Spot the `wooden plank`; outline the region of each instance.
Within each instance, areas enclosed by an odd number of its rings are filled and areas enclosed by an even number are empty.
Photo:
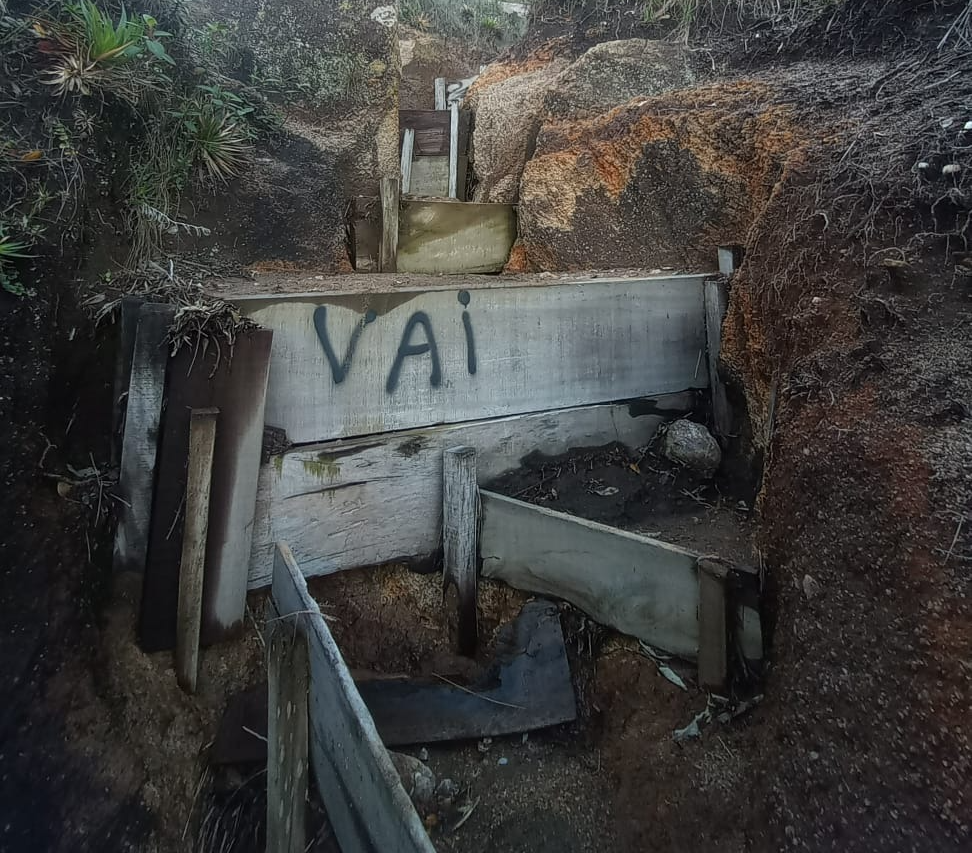
[[[306,842],[306,807],[308,792],[308,766],[309,748],[308,727],[309,660],[306,636],[296,629],[296,616],[271,623],[268,633],[268,670],[266,730],[267,734],[267,836],[266,849],[268,853],[304,853]]]
[[[722,691],[726,686],[728,671],[727,650],[728,646],[726,581],[728,576],[728,569],[723,563],[703,558],[698,561],[699,603],[698,620],[699,624],[698,677],[699,685],[709,690]]]
[[[483,517],[480,544],[483,576],[499,580],[517,588],[566,599],[596,620],[688,660],[697,659],[699,639],[698,616],[699,590],[696,554],[669,544],[542,508],[486,491],[481,491]]]
[[[443,457],[443,485],[442,496],[443,518],[443,594],[453,587],[458,597],[457,629],[459,653],[470,656],[475,654],[478,633],[477,626],[477,551],[479,506],[475,447],[460,446],[445,450]]]
[[[401,193],[406,194],[410,192],[413,159],[414,139],[415,135],[414,130],[408,129],[404,132],[401,153]]]
[[[449,178],[448,197],[455,200],[458,196],[459,118],[459,104],[453,103],[450,109],[450,132],[449,155]]]
[[[158,470],[140,621],[140,642],[146,651],[168,650],[175,646],[179,564],[182,546],[190,410],[213,407],[220,409],[219,435],[214,451],[203,601],[201,641],[204,646],[235,635],[243,626],[247,578],[263,432],[265,394],[273,332],[258,330],[238,335],[231,356],[227,347],[210,345],[205,353],[186,346],[172,359],[166,393],[166,413],[159,442]]]
[[[631,399],[707,386],[707,371],[697,369],[706,344],[701,275],[671,278],[611,280],[528,287],[510,286],[355,294],[300,295],[235,300],[244,314],[275,333],[266,414],[266,423],[284,429],[292,442],[299,443]]]
[[[448,197],[450,158],[446,156],[432,156],[413,159],[410,188],[410,195],[416,198],[425,197],[444,198]],[[457,165],[458,173],[458,200],[464,200],[468,163],[468,156],[459,156]]]
[[[400,188],[398,178],[383,178],[380,185],[381,193],[382,224],[379,260],[379,272],[397,272],[397,266],[399,235]]]
[[[720,273],[726,276],[732,276],[738,268],[742,260],[743,250],[742,246],[723,246],[718,248],[718,264]]]
[[[111,461],[113,465],[119,465],[124,431],[125,413],[131,378],[132,363],[140,309],[146,303],[143,297],[126,296],[121,299],[118,322],[118,335],[115,374],[113,387],[112,414]]]
[[[185,524],[179,573],[176,652],[176,667],[177,681],[183,689],[190,693],[195,693],[198,671],[206,548],[208,528],[211,478],[218,409],[193,409],[190,414],[189,443],[185,500]]]
[[[516,236],[516,218],[514,205],[413,199],[404,202],[398,250],[398,269],[402,272],[455,275],[497,273],[505,267]],[[455,192],[450,164],[450,193]]]
[[[434,853],[434,849],[379,736],[373,720],[352,680],[341,654],[288,548],[281,543],[276,552],[272,590],[273,603],[280,617],[298,613],[298,625],[307,638],[310,673],[309,715],[310,723],[310,755],[316,781],[336,838],[343,853]]]
[[[114,566],[117,571],[145,571],[151,522],[158,442],[167,367],[169,356],[165,338],[175,312],[174,306],[149,304],[140,308],[132,360],[117,492],[120,499],[117,503],[118,517],[114,547]]]
[[[618,441],[634,448],[648,444],[664,420],[679,417],[692,407],[693,393],[684,393],[624,404],[603,405],[512,417],[297,448],[273,459],[261,469],[250,566],[250,588],[261,588],[270,583],[276,541],[288,541],[308,576],[405,559],[425,560],[439,549],[442,519],[443,450],[465,444],[477,448],[477,475],[481,484],[520,466],[525,455],[535,452],[556,456],[574,447],[594,447]]]
[[[399,112],[400,143],[405,129],[415,130],[415,139],[414,156],[418,157],[429,156],[448,155],[450,147],[450,131],[452,119],[449,110],[403,110]],[[458,149],[460,153],[466,153],[468,149],[469,131],[471,114],[467,111],[460,111],[459,116],[458,139]]]
[[[714,430],[717,435],[724,437],[730,436],[732,431],[732,414],[729,405],[725,386],[720,377],[719,366],[722,336],[722,325],[726,314],[728,297],[725,281],[705,281],[704,290],[705,318],[707,341],[707,361],[712,403],[712,409]]]
[[[438,111],[447,109],[446,92],[446,78],[439,77],[434,79],[434,108]]]

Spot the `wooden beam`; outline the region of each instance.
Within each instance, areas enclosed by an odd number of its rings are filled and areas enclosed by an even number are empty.
[[[280,544],[276,553],[271,601],[280,617],[299,614],[299,628],[306,636],[310,671],[309,708],[310,731],[309,736],[310,757],[316,781],[338,844],[343,853],[375,853],[380,850],[401,853],[436,853],[382,742],[316,602],[310,595],[300,569],[286,545]]]
[[[447,110],[447,101],[446,78],[439,77],[434,79],[434,107],[436,111]]]
[[[267,749],[267,853],[304,853],[306,846],[306,808],[308,793],[308,713],[309,667],[307,641],[305,635],[297,629],[297,616],[272,622],[268,630]]]
[[[699,647],[697,554],[673,545],[525,503],[483,490],[481,494],[483,517],[480,544],[483,576],[499,580],[517,588],[565,599],[590,615],[593,619],[688,660],[696,660]]]
[[[401,187],[401,192],[403,195],[411,192],[411,186],[413,159],[414,140],[415,136],[414,130],[408,129],[404,133],[401,154],[401,174],[402,178]]]
[[[476,451],[474,447],[461,446],[447,449],[443,455],[443,487],[442,496],[443,518],[443,593],[447,592],[450,586],[455,588],[458,598],[457,629],[459,653],[468,656],[475,655],[478,632],[477,625],[477,555],[479,503],[476,466]]]
[[[261,470],[250,565],[250,588],[261,588],[270,583],[276,541],[289,542],[308,577],[404,558],[419,560],[431,557],[439,548],[442,520],[443,452],[460,444],[477,447],[477,476],[481,484],[520,466],[525,455],[534,452],[555,456],[575,447],[592,447],[618,441],[633,448],[648,445],[662,422],[681,416],[691,409],[694,394],[684,393],[654,399],[533,414],[302,447],[273,458]]]
[[[414,157],[449,155],[451,124],[451,111],[447,108],[443,110],[399,110],[399,126],[400,142],[405,129],[413,129],[415,133]],[[460,153],[465,153],[468,149],[470,122],[471,115],[469,111],[461,111],[459,115],[458,146]]]
[[[132,364],[140,311],[145,302],[144,297],[124,296],[121,301],[118,322],[118,335],[112,407],[111,461],[114,466],[120,464],[121,453],[128,393],[130,388]]]
[[[177,681],[184,690],[190,693],[195,693],[198,671],[206,550],[210,500],[210,490],[218,408],[193,409],[190,415],[186,489],[185,494],[185,524],[182,541],[182,554],[180,563],[177,619],[176,664]]]
[[[399,230],[400,187],[398,178],[382,178],[381,185],[382,227],[379,260],[379,272],[397,272]]]
[[[156,439],[159,445],[156,484],[143,592],[139,634],[144,651],[160,651],[175,648],[179,585],[179,569],[183,537],[190,413],[194,409],[214,407],[220,410],[219,440],[214,450],[200,643],[205,646],[236,635],[242,629],[245,610],[248,558],[251,547],[257,484],[263,436],[265,393],[270,361],[272,331],[259,329],[238,335],[230,357],[226,347],[197,351],[192,347],[184,347],[172,358],[166,393],[166,414]]]
[[[412,290],[400,289],[390,293],[337,294],[238,299],[242,313],[275,333],[265,422],[285,430],[294,444],[446,423],[453,423],[629,399],[708,386],[708,374],[703,365],[706,340],[702,286],[704,276],[607,280],[548,285]],[[441,207],[458,215],[467,204],[435,202]]]
[[[158,440],[169,353],[165,338],[175,312],[174,306],[149,304],[140,307],[132,357],[118,487],[118,518],[114,547],[114,566],[117,571],[131,570],[140,572],[145,571],[152,514]]]
[[[449,185],[449,156],[431,156],[413,158],[410,188],[410,194],[415,198],[447,198]],[[458,161],[458,200],[465,200],[465,188],[468,169],[468,157],[460,155]],[[403,219],[402,226],[407,229],[409,224]],[[416,214],[420,212],[422,208],[416,208]]]
[[[712,280],[704,282],[705,319],[707,342],[707,361],[712,403],[713,423],[716,434],[724,438],[730,436],[732,431],[732,415],[724,384],[721,379],[719,369],[722,335],[722,326],[727,310],[727,290],[725,282]]]
[[[742,260],[743,250],[741,246],[723,246],[718,248],[718,263],[720,273],[726,276],[732,276],[738,268]]]
[[[699,605],[698,621],[699,625],[698,677],[700,687],[721,692],[725,689],[728,675],[727,649],[728,645],[726,582],[729,574],[726,565],[720,562],[703,558],[698,561]]]
[[[449,177],[448,197],[454,199],[458,198],[458,167],[459,145],[459,107],[454,102],[450,109]]]

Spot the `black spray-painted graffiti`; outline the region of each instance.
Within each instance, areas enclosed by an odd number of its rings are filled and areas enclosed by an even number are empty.
[[[429,354],[431,363],[429,381],[432,388],[441,386],[442,376],[440,359],[431,320],[425,311],[417,311],[410,316],[405,325],[396,354],[386,382],[386,393],[393,394],[397,390],[403,365],[406,358]],[[347,378],[356,348],[365,328],[377,319],[377,314],[370,309],[363,315],[354,327],[343,357],[339,359],[330,340],[327,329],[327,306],[320,306],[314,310],[313,320],[316,332],[329,365],[334,383],[341,384]],[[470,376],[477,373],[477,358],[474,333],[468,308],[471,298],[468,291],[459,291],[458,300],[464,309],[461,316],[466,343],[467,369]],[[413,336],[419,326],[425,341],[412,342]]]

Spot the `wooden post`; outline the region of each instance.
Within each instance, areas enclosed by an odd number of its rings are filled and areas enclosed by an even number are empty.
[[[304,853],[306,842],[306,810],[309,760],[308,725],[309,659],[306,636],[295,623],[299,616],[279,620],[272,624],[268,639],[267,840],[266,853]]]
[[[443,110],[447,109],[446,79],[441,77],[434,80],[434,110]]]
[[[732,432],[732,416],[727,397],[725,387],[720,377],[719,368],[719,361],[721,349],[721,331],[727,308],[727,290],[725,282],[712,280],[704,283],[704,299],[708,360],[708,366],[712,403],[714,428],[717,435],[727,438]]]
[[[401,190],[402,195],[410,193],[412,167],[415,133],[414,129],[407,129],[404,131],[401,158],[401,173],[402,177]]]
[[[728,672],[727,649],[727,606],[726,591],[727,567],[719,562],[703,558],[698,561],[699,603],[699,630],[698,677],[700,686],[714,690],[721,690],[725,688]]]
[[[400,184],[398,178],[382,178],[380,187],[382,212],[382,229],[379,262],[379,272],[397,272],[397,264],[400,194]]]
[[[458,152],[459,130],[459,109],[458,104],[453,104],[450,109],[450,137],[449,160],[449,198],[458,199]]]
[[[743,251],[741,246],[723,246],[718,248],[718,261],[720,273],[727,276],[733,275],[736,271],[741,263]]]
[[[473,447],[463,446],[445,450],[443,454],[443,535],[444,557],[443,586],[444,592],[451,584],[455,585],[458,596],[458,649],[461,654],[472,656],[475,652],[478,633],[477,622],[477,559],[479,500],[476,472],[476,451]]]
[[[128,395],[118,483],[119,500],[114,555],[115,571],[132,570],[141,572],[145,570],[151,519],[160,423],[169,353],[165,338],[175,311],[174,306],[150,304],[140,307],[128,382]]]
[[[195,693],[198,669],[206,545],[207,539],[212,466],[218,408],[196,409],[191,411],[187,482],[185,498],[185,520],[179,578],[176,649],[176,671],[178,683],[186,692]]]

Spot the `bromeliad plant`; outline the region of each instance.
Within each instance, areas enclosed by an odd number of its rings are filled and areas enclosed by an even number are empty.
[[[20,281],[16,271],[12,269],[12,262],[16,259],[23,259],[31,256],[27,253],[28,246],[24,243],[16,241],[4,233],[0,226],[0,288],[16,296],[24,296],[29,292]]]
[[[171,35],[157,29],[157,21],[149,15],[130,18],[123,7],[117,23],[91,0],[81,0],[80,4],[68,4],[66,18],[48,21],[37,20],[32,28],[39,37],[38,50],[53,57],[52,66],[45,71],[43,82],[54,87],[56,94],[92,94],[96,92],[110,92],[134,102],[143,90],[154,87],[156,75],[145,75],[142,60],[156,59],[170,65],[175,65],[161,40]]]

